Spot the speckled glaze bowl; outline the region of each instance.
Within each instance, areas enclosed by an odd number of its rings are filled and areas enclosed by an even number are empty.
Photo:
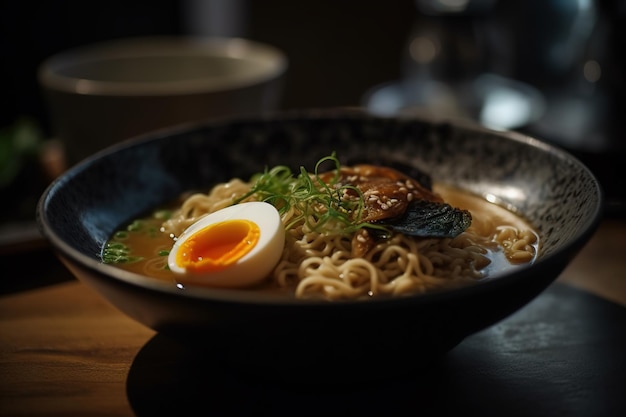
[[[377,375],[414,369],[428,362],[430,356],[444,354],[470,335],[500,321],[527,304],[553,282],[593,234],[603,213],[602,191],[592,173],[573,156],[533,138],[514,133],[488,130],[474,125],[422,119],[377,117],[353,110],[328,109],[281,113],[261,118],[239,118],[178,127],[125,141],[82,161],[49,186],[41,198],[37,213],[39,229],[73,274],[130,317],[164,335],[196,347],[206,343],[224,348],[224,359],[245,367],[274,370],[294,369],[309,376],[317,372],[328,375]],[[343,159],[397,161],[423,169],[438,181],[451,183],[517,211],[537,227],[544,242],[536,263],[463,289],[393,299],[339,302],[303,301],[244,291],[191,288],[182,291],[170,284],[127,272],[101,262],[103,244],[116,229],[138,215],[191,189],[203,189],[236,176],[246,178],[251,174],[279,164],[312,168],[318,159],[335,151]]]

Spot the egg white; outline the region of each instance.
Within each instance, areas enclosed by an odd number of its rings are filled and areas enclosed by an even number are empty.
[[[227,207],[216,212],[206,215],[191,225],[178,237],[171,250],[168,257],[168,266],[177,276],[177,280],[184,285],[196,285],[218,287],[229,287],[234,288],[250,286],[260,282],[268,276],[280,259],[284,247],[285,235],[285,230],[277,209],[269,203],[261,202],[247,202]],[[257,224],[260,230],[260,236],[256,245],[247,253],[231,265],[218,271],[194,271],[178,265],[176,259],[181,246],[186,240],[203,229],[210,225],[228,220],[248,220]]]

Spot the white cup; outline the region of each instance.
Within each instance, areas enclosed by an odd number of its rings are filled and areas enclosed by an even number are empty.
[[[241,38],[175,36],[171,37],[148,37],[119,39],[85,46],[61,52],[43,61],[39,67],[38,78],[47,105],[54,134],[64,146],[67,160],[70,165],[109,145],[141,134],[176,125],[221,117],[259,114],[274,111],[279,107],[282,94],[282,85],[289,61],[283,52],[273,46]]]

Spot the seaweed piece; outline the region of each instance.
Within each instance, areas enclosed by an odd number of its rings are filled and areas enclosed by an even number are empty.
[[[392,230],[408,235],[423,237],[454,237],[465,231],[470,226],[472,219],[471,214],[469,211],[456,208],[446,203],[435,202],[426,200],[417,200],[410,203],[403,215],[390,221],[379,222]]]

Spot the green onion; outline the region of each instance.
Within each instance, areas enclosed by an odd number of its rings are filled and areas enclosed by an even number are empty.
[[[130,251],[127,246],[119,242],[113,242],[107,244],[104,249],[102,254],[103,262],[109,264],[130,263],[137,262],[143,259],[142,257],[129,255]]]
[[[128,237],[128,233],[125,231],[117,231],[114,235],[114,239],[123,240],[127,238]]]
[[[127,228],[128,231],[135,232],[142,230],[142,229],[144,226],[143,222],[140,220],[134,220]]]

